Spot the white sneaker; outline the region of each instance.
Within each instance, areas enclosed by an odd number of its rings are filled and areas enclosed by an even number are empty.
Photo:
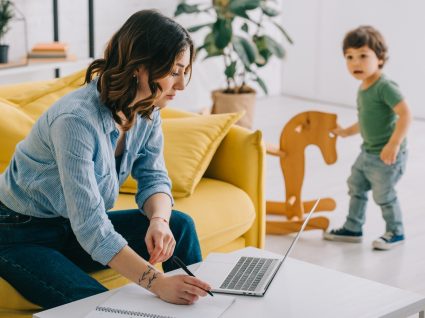
[[[392,232],[386,232],[386,233],[377,239],[373,241],[372,245],[374,249],[383,250],[388,250],[403,243],[404,241],[404,235],[396,235]]]

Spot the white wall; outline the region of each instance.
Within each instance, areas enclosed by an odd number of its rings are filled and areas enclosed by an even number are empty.
[[[279,0],[283,12],[282,23],[296,42],[294,46],[285,45],[288,51],[287,58],[283,63],[275,59],[260,72],[269,86],[270,96],[282,93],[348,105],[355,107],[355,95],[358,83],[347,73],[341,51],[341,42],[345,33],[349,30],[362,24],[371,24],[379,28],[386,38],[389,46],[390,59],[384,71],[398,82],[410,105],[415,116],[425,118],[425,96],[421,94],[423,81],[421,75],[425,73],[425,59],[421,58],[425,50],[425,38],[422,33],[425,28],[425,21],[422,17],[425,10],[425,0]],[[134,11],[147,8],[155,8],[171,17],[178,2],[174,0],[95,0],[95,42],[96,56],[101,56],[106,43],[111,36]],[[196,62],[192,81],[186,90],[179,95],[174,102],[174,106],[190,110],[197,110],[211,105],[210,92],[214,89],[224,86],[223,66],[220,57],[203,62]],[[59,19],[60,39],[68,43],[71,52],[82,58],[88,57],[88,37],[87,0],[59,0]],[[52,0],[14,0],[15,4],[23,11],[28,23],[28,43],[30,47],[37,42],[52,41],[53,35]],[[14,60],[24,55],[22,23],[15,22],[5,39],[11,46],[10,56]],[[36,72],[18,76],[0,76],[0,84],[51,78],[52,71]],[[178,21],[185,26],[191,26],[209,20],[204,16],[195,17],[191,15],[178,17]],[[61,71],[64,75],[77,70],[71,66]],[[202,42],[202,34],[193,34],[196,43]],[[272,29],[268,32],[277,32]],[[211,0],[198,0],[206,2]]]
[[[132,13],[141,9],[154,8],[171,17],[178,3],[176,0],[94,0],[95,40],[95,51],[96,57],[102,56],[105,45],[114,32],[119,28]],[[219,57],[204,62],[197,61],[195,65],[191,83],[183,93],[177,95],[173,105],[184,109],[197,111],[207,106],[211,106],[210,91],[225,86],[222,61]],[[59,32],[60,40],[68,43],[71,53],[75,54],[80,58],[88,58],[88,7],[87,0],[58,0],[59,12]],[[16,5],[23,13],[27,20],[28,26],[28,43],[30,48],[37,42],[53,41],[52,0],[14,0]],[[272,62],[258,73],[266,80],[271,95],[281,94],[281,62],[273,57]],[[10,59],[15,60],[25,55],[22,22],[14,22],[11,29],[5,39],[10,45]],[[1,76],[0,70],[0,84],[52,78],[52,71],[35,72],[17,76]],[[205,21],[205,16],[195,17],[191,14],[177,19],[182,25],[188,27]],[[79,69],[71,66],[62,70],[61,74],[65,75]],[[203,38],[202,34],[194,33],[194,40],[199,45]],[[270,30],[277,38],[281,37],[277,30]],[[210,0],[199,0],[198,2],[210,2]],[[258,95],[262,96],[260,90]]]
[[[390,58],[384,69],[385,73],[399,84],[416,117],[425,118],[425,96],[423,92],[423,75],[425,71],[425,61],[423,57],[425,50],[425,21],[423,17],[425,10],[425,0],[360,0],[354,1],[332,0],[283,0],[284,20],[286,26],[293,36],[296,44],[289,49],[288,57],[283,67],[282,91],[286,94],[355,106],[355,95],[359,83],[347,73],[342,53],[341,44],[344,36],[347,31],[363,24],[373,25],[383,33],[389,47],[389,54]]]

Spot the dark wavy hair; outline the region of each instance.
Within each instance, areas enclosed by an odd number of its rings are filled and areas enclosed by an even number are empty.
[[[191,75],[194,52],[193,42],[189,34],[183,27],[173,20],[154,10],[143,10],[133,14],[114,35],[109,42],[104,53],[104,58],[94,60],[88,67],[85,78],[85,83],[90,83],[96,75],[100,76],[96,87],[100,93],[101,102],[109,108],[115,121],[122,126],[124,130],[130,129],[134,123],[135,115],[139,114],[145,118],[149,118],[154,109],[155,99],[161,95],[162,89],[157,81],[171,73],[175,62],[185,50],[190,49],[190,64],[188,68]],[[136,96],[139,84],[137,78],[133,76],[141,66],[148,74],[148,83],[151,93],[148,97],[135,103],[130,107]],[[124,124],[117,114],[121,110],[128,121]]]
[[[382,65],[379,65],[379,68],[382,68],[388,59],[388,49],[386,44],[384,38],[380,32],[373,27],[365,25],[367,26],[361,26],[355,29],[348,32],[345,36],[343,43],[343,53],[345,54],[346,50],[350,48],[358,48],[366,46],[373,50],[378,58],[383,61]]]

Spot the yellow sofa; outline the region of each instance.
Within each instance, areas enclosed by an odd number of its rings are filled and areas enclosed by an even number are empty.
[[[264,167],[264,158],[265,152],[260,131],[253,132],[233,125],[224,138],[214,155],[204,175],[190,196],[175,199],[175,209],[183,211],[191,215],[195,222],[204,256],[213,251],[225,252],[249,246],[263,247],[265,234]],[[0,116],[0,173],[5,169],[13,153],[14,146],[28,133],[31,126],[41,113],[60,97],[81,86],[84,71],[63,78],[47,81],[0,86],[0,106],[6,103]],[[24,299],[13,287],[0,277],[0,317],[31,317],[32,313],[41,309]],[[112,270],[108,269],[91,274],[108,288],[114,288],[125,284],[126,280]],[[133,195],[121,192],[114,209],[136,208]],[[160,112],[163,119],[195,116],[197,115],[173,109],[166,109]]]

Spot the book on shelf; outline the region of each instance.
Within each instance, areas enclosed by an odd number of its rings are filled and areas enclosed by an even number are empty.
[[[41,59],[48,58],[46,59],[57,58],[67,58],[68,56],[68,47],[66,43],[58,42],[53,42],[49,43],[36,43],[28,54],[28,58],[31,59],[35,59],[39,58]]]
[[[69,46],[65,43],[63,42],[50,42],[48,43],[37,43],[33,46],[32,51],[67,51],[68,47]]]
[[[36,57],[38,58],[31,58],[29,57],[25,60],[27,60],[28,64],[40,64],[47,63],[66,62],[71,62],[76,61],[78,60],[76,55],[72,54],[69,54],[65,57],[50,57],[42,58]]]
[[[56,52],[47,52],[49,53],[43,52],[31,52],[29,53],[28,54],[28,58],[32,59],[35,58],[65,58],[68,56],[66,52],[62,53]]]

